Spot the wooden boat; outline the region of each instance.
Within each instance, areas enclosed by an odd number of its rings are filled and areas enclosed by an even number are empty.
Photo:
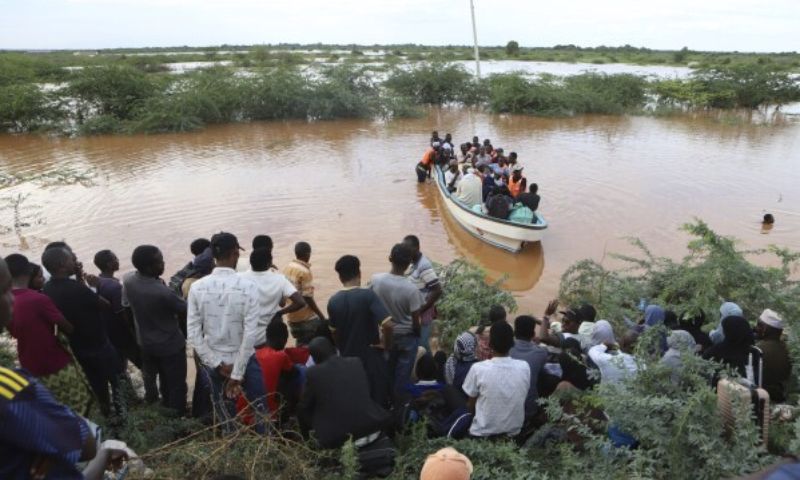
[[[537,212],[537,223],[523,224],[493,217],[472,210],[460,202],[447,190],[444,178],[444,173],[439,166],[435,166],[436,183],[442,200],[448,211],[461,227],[479,239],[493,246],[515,253],[520,252],[524,243],[540,242],[548,225],[545,219]]]

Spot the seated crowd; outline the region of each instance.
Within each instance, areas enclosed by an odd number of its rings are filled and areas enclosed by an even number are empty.
[[[484,213],[496,218],[522,223],[534,223],[538,221],[536,214],[540,201],[537,183],[529,184],[523,173],[523,167],[518,161],[517,152],[510,152],[506,157],[503,148],[494,148],[490,140],[486,139],[481,143],[478,137],[473,137],[472,141],[461,144],[460,150],[456,151],[449,132],[442,140],[435,130],[431,138],[429,147],[416,167],[417,178],[420,183],[431,177],[434,165],[439,165],[444,172],[444,185],[457,201],[474,211]]]
[[[93,257],[99,275],[89,274],[66,242],[50,243],[42,255],[43,268],[17,253],[0,260],[0,328],[7,328],[16,339],[20,369],[0,368],[1,457],[0,478],[25,478],[45,457],[49,478],[97,478],[105,464],[127,454],[110,447],[96,454],[92,404],[96,402],[104,415],[123,421],[127,406],[124,391],[131,388],[128,361],[142,372],[145,402],[158,402],[178,415],[190,415],[218,425],[224,434],[247,426],[259,434],[300,432],[323,449],[340,447],[350,438],[361,453],[393,451],[390,436],[410,423],[426,419],[429,435],[524,441],[545,421],[539,400],[561,390],[587,390],[597,383],[617,383],[637,377],[638,364],[631,350],[638,335],[651,328],[665,326],[662,363],[677,372],[686,354],[700,354],[747,375],[754,345],[761,354],[764,387],[775,402],[784,401],[791,367],[780,315],[768,309],[761,314],[754,332],[737,305],[726,301],[720,310],[720,323],[710,337],[701,330],[702,318],[681,319],[657,305],[645,306],[640,322],[631,322],[620,340],[608,320],[599,320],[591,304],[567,308],[555,322],[559,301],[551,301],[541,319],[522,314],[510,322],[503,307],[492,305],[481,325],[457,335],[450,355],[432,349],[429,340],[442,287],[430,261],[421,252],[419,239],[411,234],[390,249],[388,272],[375,274],[365,287],[358,257],[343,255],[333,266],[343,287],[327,303],[327,316],[316,304],[310,244],[297,242],[294,257],[281,272],[272,260],[272,240],[264,235],[254,237],[248,263],[240,260],[241,247],[235,235],[223,232],[191,243],[192,260],[165,283],[163,254],[155,245],[141,245],[130,256],[135,270],[118,278],[119,260],[113,252],[104,249]],[[422,478],[440,478],[436,472],[452,469],[466,479],[473,468],[469,460],[450,448],[431,455],[422,471]],[[196,367],[191,407],[187,405],[187,344]],[[94,458],[85,472],[78,472],[76,462]]]

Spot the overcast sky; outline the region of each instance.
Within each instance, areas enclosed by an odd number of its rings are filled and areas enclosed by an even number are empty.
[[[0,0],[0,49],[24,49],[90,48],[275,43],[348,43],[371,44],[411,43],[436,45],[453,44],[465,45],[472,42],[468,0]],[[628,44],[652,48],[677,49],[684,46],[700,50],[777,51],[800,51],[800,0],[475,0],[480,45],[500,45],[514,39],[524,46],[551,46],[557,44],[588,46]]]

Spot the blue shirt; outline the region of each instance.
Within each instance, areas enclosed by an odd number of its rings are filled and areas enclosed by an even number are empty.
[[[7,480],[26,479],[30,478],[30,467],[38,456],[48,456],[53,462],[47,475],[47,479],[84,479],[83,474],[74,466],[80,459],[83,446],[90,434],[89,428],[84,420],[67,407],[55,400],[50,391],[25,372],[0,367],[0,478]]]

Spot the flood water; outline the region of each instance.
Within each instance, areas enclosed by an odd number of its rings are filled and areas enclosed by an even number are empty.
[[[71,139],[0,135],[0,172],[22,174],[71,168],[94,171],[94,186],[49,186],[26,184],[0,191],[1,196],[30,192],[22,207],[23,220],[33,225],[23,230],[30,257],[38,258],[46,241],[65,239],[88,266],[95,251],[108,247],[119,253],[124,271],[130,269],[130,253],[137,244],[152,243],[164,250],[168,275],[189,260],[188,244],[194,239],[221,230],[233,231],[247,247],[254,234],[267,233],[275,240],[275,261],[280,267],[291,259],[294,241],[305,240],[313,246],[312,264],[318,283],[318,300],[323,306],[339,286],[332,264],[342,253],[359,255],[365,277],[387,269],[389,248],[410,232],[420,236],[424,253],[439,263],[463,256],[483,266],[492,278],[508,275],[507,287],[514,291],[523,310],[540,313],[549,298],[556,294],[561,273],[576,260],[589,257],[609,263],[608,252],[632,253],[625,237],[641,237],[656,254],[680,258],[688,238],[678,227],[698,216],[720,233],[739,237],[745,246],[756,248],[776,244],[800,250],[800,123],[769,126],[731,125],[701,117],[670,118],[586,116],[564,120],[478,113],[462,109],[431,110],[429,117],[385,122],[360,121],[255,123],[212,127],[195,133],[143,136],[114,136]],[[529,180],[540,184],[541,213],[551,222],[543,241],[515,256],[495,249],[466,234],[440,207],[435,185],[418,185],[413,172],[433,129],[452,133],[459,143],[475,134],[519,155]],[[0,234],[3,256],[19,249],[20,239],[12,232]],[[770,234],[761,234],[760,219],[767,210],[777,218]],[[11,225],[13,211],[2,210],[0,225]]]

